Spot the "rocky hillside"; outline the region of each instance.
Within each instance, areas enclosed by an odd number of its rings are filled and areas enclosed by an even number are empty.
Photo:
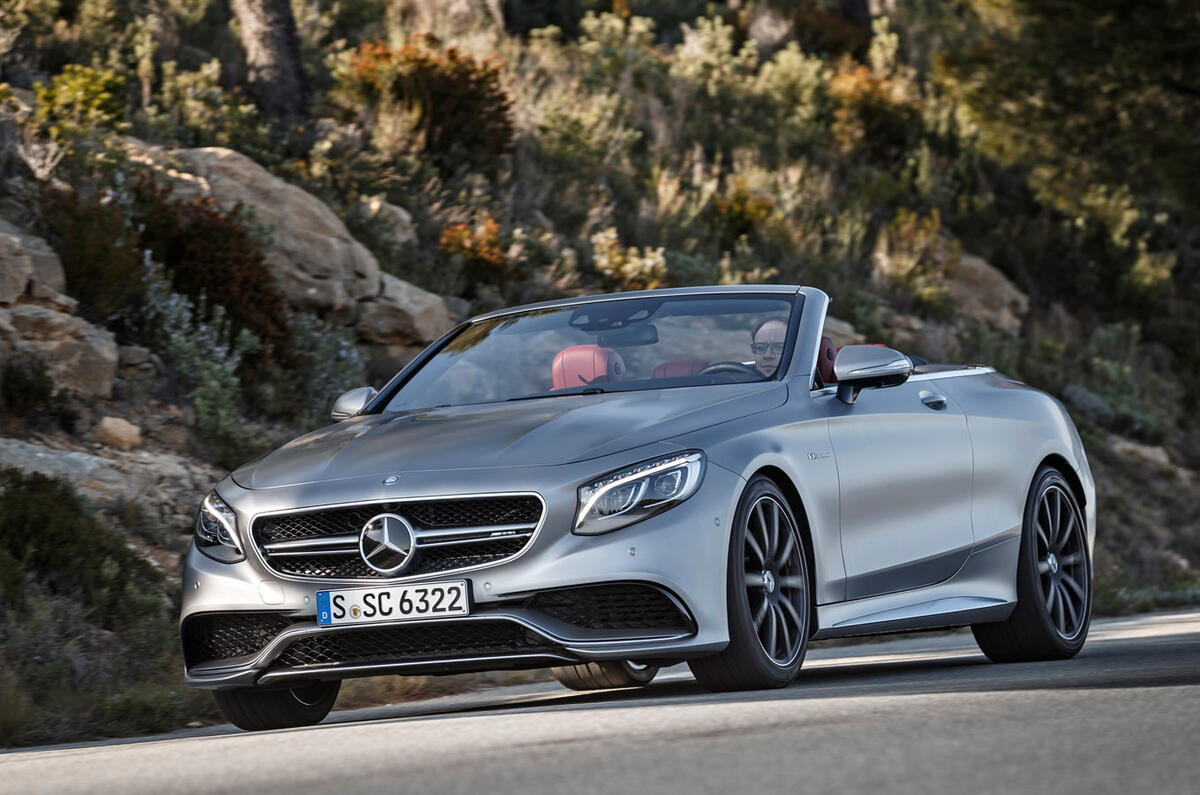
[[[1063,399],[1083,432],[1100,491],[1097,610],[1111,612],[1200,600],[1200,429],[1194,418],[1200,402],[1200,199],[1196,196],[1194,64],[1170,53],[1200,50],[1199,21],[1152,3],[1133,19],[1120,4],[1058,3],[1060,18],[1025,0],[936,3],[583,0],[561,3],[394,0],[293,0],[279,8],[281,49],[250,38],[256,28],[223,2],[0,3],[0,505],[0,744],[176,725],[208,708],[179,689],[172,625],[177,572],[199,498],[233,466],[325,421],[331,397],[352,385],[381,383],[459,318],[503,305],[588,292],[708,283],[809,282],[834,296],[836,342],[879,341],[931,360],[988,362]],[[99,540],[86,561],[57,559],[30,528],[72,529],[82,513]],[[137,631],[120,624],[113,603],[151,605]],[[72,706],[55,694],[83,687],[112,697]],[[155,662],[125,677],[116,661],[137,651]],[[75,570],[109,572],[89,585],[72,579]],[[1168,33],[1185,44],[1161,53],[1154,43]],[[1093,41],[1113,42],[1098,59]]]

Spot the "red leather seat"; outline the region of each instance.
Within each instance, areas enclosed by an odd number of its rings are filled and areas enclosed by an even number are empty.
[[[823,384],[827,386],[836,384],[837,380],[834,370],[834,362],[836,354],[836,349],[830,337],[823,336],[820,343],[817,362],[818,370]]]
[[[614,350],[593,344],[570,346],[560,351],[555,357],[552,364],[553,390],[585,386],[595,383],[605,383],[619,381],[624,377],[626,370],[622,357]]]
[[[679,360],[667,361],[655,367],[653,371],[653,379],[659,379],[685,377],[695,375],[710,364],[709,360],[695,358]]]

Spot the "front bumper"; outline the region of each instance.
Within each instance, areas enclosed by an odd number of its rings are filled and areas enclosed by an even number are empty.
[[[336,494],[312,486],[249,492],[228,481],[217,489],[237,513],[247,559],[233,565],[214,561],[192,547],[186,559],[181,623],[208,614],[273,614],[287,624],[256,652],[231,658],[189,662],[184,679],[189,686],[214,689],[265,685],[298,679],[328,679],[389,673],[428,674],[546,666],[605,659],[683,659],[717,652],[728,643],[725,583],[730,522],[742,484],[740,477],[710,462],[703,485],[690,499],[669,511],[629,527],[599,536],[574,536],[570,531],[576,507],[577,484],[638,459],[629,455],[561,467],[445,473],[412,473],[403,479],[406,495],[434,497],[447,493],[444,484],[469,482],[480,493],[537,491],[547,503],[541,527],[524,552],[514,559],[457,575],[454,571],[383,581],[316,580],[281,576],[269,571],[248,541],[246,530],[255,515],[268,511],[398,497],[373,477],[370,484],[340,484]],[[472,596],[472,614],[463,618],[320,629],[315,622],[316,593],[323,590],[467,578]],[[631,629],[597,628],[571,624],[537,608],[532,595],[604,583],[623,583],[658,589],[674,601],[685,621],[669,627]],[[382,657],[376,652],[369,661],[339,661],[327,655],[313,664],[283,666],[280,656],[300,646],[339,645],[333,635],[374,630],[408,650],[413,632],[475,634],[486,626],[512,636],[507,645],[489,642],[487,654],[478,654],[470,643],[458,644],[462,651]],[[550,476],[560,486],[542,487]]]

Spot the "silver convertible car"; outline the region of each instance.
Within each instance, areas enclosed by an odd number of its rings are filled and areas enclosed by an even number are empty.
[[[824,330],[829,298],[817,288],[788,286],[741,286],[663,290],[568,299],[488,313],[451,329],[382,388],[350,390],[334,403],[332,423],[236,470],[203,499],[186,565],[180,630],[188,685],[211,689],[230,721],[248,730],[314,724],[328,715],[343,678],[384,674],[436,674],[547,666],[571,688],[627,687],[648,683],[661,666],[686,660],[700,685],[715,690],[781,687],[795,680],[811,639],[969,624],[986,656],[997,662],[1063,659],[1079,652],[1089,628],[1096,507],[1094,483],[1079,436],[1063,407],[1051,397],[983,366],[930,364],[880,345],[834,347]]]

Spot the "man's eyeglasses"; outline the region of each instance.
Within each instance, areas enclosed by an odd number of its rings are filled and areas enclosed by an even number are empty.
[[[784,346],[784,342],[753,342],[751,346],[753,353],[758,354],[766,353],[769,349],[771,353],[778,355],[782,353]]]

